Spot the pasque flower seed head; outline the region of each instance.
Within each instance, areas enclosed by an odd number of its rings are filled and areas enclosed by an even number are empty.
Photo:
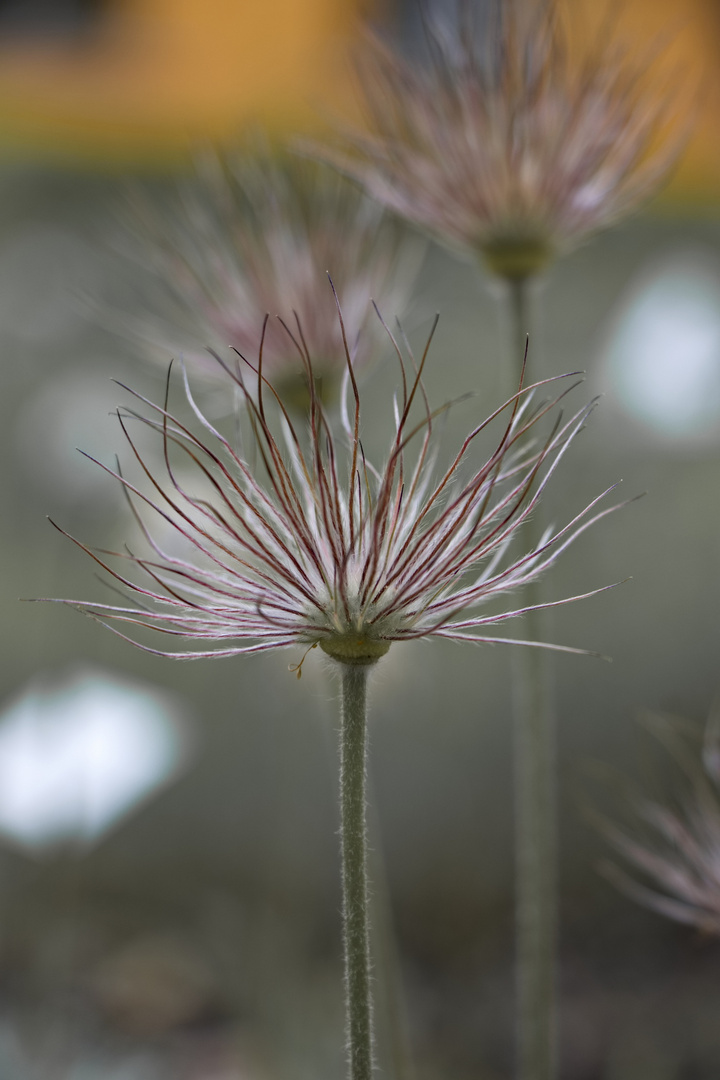
[[[223,349],[230,345],[249,357],[257,354],[265,311],[291,322],[297,312],[313,362],[316,389],[326,404],[336,401],[346,366],[343,341],[326,275],[330,272],[342,299],[351,356],[357,373],[366,365],[379,345],[379,327],[373,322],[370,296],[383,295],[396,312],[405,305],[422,250],[380,206],[327,166],[250,143],[210,153],[198,160],[195,173],[168,198],[134,201],[135,257],[155,271],[165,296],[137,322],[137,334],[165,357],[178,347],[196,371],[216,376],[220,369],[208,360],[206,346]],[[303,367],[295,346],[275,317],[264,330],[264,369],[287,404],[307,408]]]
[[[523,387],[488,417],[474,424],[446,466],[439,463],[439,418],[446,408],[431,409],[422,381],[430,340],[418,364],[394,343],[401,379],[384,456],[377,466],[365,458],[360,394],[347,350],[341,416],[336,430],[316,391],[313,364],[299,325],[286,329],[304,366],[310,403],[309,418],[297,426],[265,373],[262,348],[258,362],[219,363],[244,399],[251,444],[247,454],[203,415],[182,373],[192,419],[184,421],[165,404],[154,404],[136,394],[145,411],[119,409],[118,420],[146,485],[104,465],[126,490],[148,553],[87,551],[136,602],[129,605],[63,600],[112,626],[154,630],[173,640],[194,642],[192,650],[141,647],[175,657],[229,656],[296,645],[315,646],[344,664],[373,664],[395,643],[431,637],[470,642],[518,641],[489,633],[490,629],[524,613],[509,597],[544,572],[585,529],[617,507],[597,508],[606,491],[563,527],[547,532],[530,551],[518,550],[517,537],[594,404],[563,418],[557,406],[570,390],[566,376]],[[162,448],[161,469],[145,457],[131,428],[138,422],[156,433]],[[499,430],[491,454],[475,459],[475,448],[493,425]],[[552,421],[549,431],[539,434],[543,421]],[[571,653],[584,650],[548,645]]]
[[[425,21],[426,55],[407,60],[374,34],[368,34],[357,65],[369,132],[348,132],[340,146],[318,152],[360,183],[379,201],[436,236],[441,242],[483,256],[491,272],[506,278],[525,278],[540,272],[557,254],[575,245],[587,235],[625,216],[654,192],[678,153],[685,125],[671,119],[681,107],[677,93],[659,91],[652,52],[625,47],[607,22],[589,43],[576,43],[566,24],[563,0],[503,0],[483,7],[461,0],[433,22]]]

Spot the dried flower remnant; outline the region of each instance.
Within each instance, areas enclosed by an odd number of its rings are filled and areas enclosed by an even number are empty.
[[[641,903],[677,921],[695,926],[702,931],[720,936],[720,714],[716,714],[707,724],[701,755],[690,746],[685,728],[678,721],[658,716],[650,716],[645,724],[669,748],[685,775],[684,792],[673,806],[637,796],[632,799],[634,825],[622,827],[601,822],[602,830],[613,845],[634,869],[640,871],[651,884],[642,883],[615,865],[604,865],[603,870],[623,891]]]
[[[376,199],[435,235],[442,242],[473,254],[481,253],[490,271],[506,279],[523,279],[539,273],[556,256],[591,234],[623,217],[653,193],[677,155],[682,141],[677,92],[661,92],[653,79],[654,53],[623,45],[607,21],[589,44],[575,42],[561,0],[507,0],[483,7],[459,0],[453,20],[446,8],[443,19],[425,23],[427,58],[406,60],[376,36],[369,34],[358,67],[370,134],[351,133],[339,150],[323,150],[321,155],[361,182]]]
[[[585,529],[617,507],[598,510],[599,496],[565,526],[544,535],[530,552],[511,552],[511,542],[535,508],[549,480],[593,407],[593,402],[565,419],[559,412],[545,437],[535,434],[541,421],[552,414],[569,389],[555,379],[524,388],[469,432],[448,467],[438,468],[437,416],[428,405],[421,377],[428,349],[410,374],[400,349],[395,345],[402,378],[384,464],[376,468],[366,459],[361,438],[360,396],[348,353],[339,432],[334,430],[318,396],[311,359],[299,335],[295,340],[306,369],[311,401],[308,430],[298,429],[261,368],[240,364],[225,371],[245,401],[254,447],[246,456],[201,414],[185,375],[185,389],[198,431],[168,410],[136,395],[150,414],[119,410],[118,420],[149,487],[145,491],[118,470],[107,469],[125,488],[150,554],[88,552],[120,586],[141,598],[132,606],[63,600],[105,622],[155,630],[174,638],[208,645],[188,652],[140,646],[171,657],[231,656],[293,646],[317,646],[343,665],[371,665],[395,643],[429,637],[471,642],[518,641],[488,634],[488,628],[523,614],[523,606],[481,614],[480,605],[500,600],[542,574]],[[143,457],[129,425],[135,420],[157,432],[164,448],[165,476],[161,481]],[[140,507],[186,548],[184,555],[168,549],[141,518]],[[501,428],[491,456],[473,464],[472,454],[493,421]],[[131,567],[129,574],[111,566],[111,554]],[[539,400],[540,389],[559,386],[551,400]],[[182,479],[189,467],[196,475],[191,489]],[[560,651],[583,651],[550,644]]]
[[[326,166],[299,158],[243,147],[209,155],[199,162],[194,179],[180,190],[176,199],[162,205],[145,202],[134,211],[140,225],[140,253],[155,269],[175,308],[176,325],[140,326],[141,335],[163,346],[163,361],[167,361],[167,347],[180,347],[198,369],[215,376],[219,368],[207,357],[206,346],[221,349],[230,345],[247,356],[257,356],[264,312],[292,323],[297,312],[313,363],[317,392],[326,403],[336,399],[345,369],[344,347],[333,299],[326,283],[330,272],[341,296],[353,363],[357,369],[365,365],[380,342],[374,323],[361,334],[371,312],[369,297],[380,296],[397,311],[404,307],[419,264],[421,247],[403,234],[402,227],[354,186]],[[292,341],[274,317],[266,327],[263,368],[287,404],[307,407],[306,373]],[[175,327],[184,324],[187,332],[183,339]]]

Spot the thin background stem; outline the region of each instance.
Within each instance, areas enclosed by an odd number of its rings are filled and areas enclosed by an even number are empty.
[[[517,1038],[517,1080],[552,1080],[556,1075],[556,1045],[555,960],[557,934],[556,741],[552,659],[547,651],[533,648],[517,648],[513,656],[513,688],[515,804],[515,858]],[[517,374],[512,391],[516,391],[530,323],[529,279],[508,281],[513,354]],[[532,611],[525,616],[524,636],[530,640],[547,640],[546,612]],[[529,550],[538,540],[542,530],[536,513],[520,533],[524,549]],[[531,606],[542,601],[539,583],[533,583],[524,590],[523,603]]]
[[[349,1080],[371,1080],[373,1068],[373,1043],[369,935],[367,859],[366,792],[367,757],[367,687],[368,665],[342,665],[342,707],[340,741],[341,854],[342,862],[343,913],[348,1071]]]
[[[394,917],[390,895],[387,867],[383,849],[381,830],[376,810],[371,771],[368,786],[370,851],[369,856],[372,884],[370,903],[372,932],[371,945],[371,956],[375,977],[375,1022],[376,1054],[384,1047],[387,1062],[385,1069],[393,1080],[415,1080],[416,1075],[413,1062],[408,1017]]]

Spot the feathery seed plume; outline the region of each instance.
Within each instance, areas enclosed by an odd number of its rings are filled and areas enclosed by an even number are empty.
[[[307,429],[296,425],[263,369],[263,349],[257,365],[239,360],[234,368],[217,358],[245,402],[251,447],[247,454],[200,412],[184,373],[185,391],[192,415],[186,422],[168,408],[134,394],[146,411],[118,410],[118,419],[145,484],[133,481],[119,469],[103,467],[122,484],[147,546],[147,553],[93,551],[76,541],[135,601],[130,606],[87,601],[62,600],[107,623],[127,626],[132,635],[146,628],[197,646],[186,652],[140,645],[149,651],[176,657],[230,656],[296,645],[316,647],[344,664],[373,664],[395,643],[430,637],[469,642],[519,641],[489,634],[489,629],[524,613],[507,598],[544,572],[578,536],[618,506],[597,509],[605,491],[563,527],[546,532],[532,550],[521,553],[513,543],[595,403],[564,417],[556,408],[569,391],[567,375],[525,387],[469,431],[448,465],[439,466],[437,420],[447,407],[431,410],[422,381],[430,340],[418,364],[392,341],[401,373],[384,460],[375,467],[364,454],[359,390],[348,350],[339,430],[335,430],[317,392],[313,366],[299,322],[289,334],[305,367],[311,402]],[[155,431],[163,447],[164,477],[157,477],[130,428],[135,421]],[[473,461],[475,449],[493,423],[499,430],[490,455]],[[549,432],[537,434],[543,420],[552,420]],[[584,650],[555,645],[542,645],[570,653]],[[495,601],[492,613],[480,608]]]
[[[592,233],[625,216],[654,192],[679,152],[684,125],[674,119],[682,110],[676,90],[663,92],[653,80],[653,48],[644,51],[622,44],[607,19],[590,44],[574,42],[562,0],[502,0],[482,8],[468,0],[457,0],[454,20],[445,8],[441,19],[425,21],[427,56],[413,60],[403,58],[377,36],[369,33],[357,65],[370,133],[348,133],[338,149],[320,149],[320,155],[360,182],[377,200],[422,227],[444,243],[483,256],[490,270],[503,278],[526,278],[542,270],[548,262]]]
[[[616,826],[603,821],[600,827],[612,844],[635,870],[639,870],[650,884],[639,881],[615,865],[604,865],[605,874],[633,899],[677,921],[695,926],[704,931],[720,937],[720,714],[707,722],[701,756],[690,750],[686,735],[678,721],[658,716],[647,717],[646,726],[667,745],[685,775],[684,790],[673,806],[643,797],[633,798],[634,826]]]
[[[275,316],[292,323],[298,314],[307,348],[312,356],[316,389],[326,403],[336,399],[345,369],[344,345],[326,275],[331,274],[342,300],[352,361],[357,371],[366,364],[379,343],[375,321],[365,330],[371,310],[369,297],[381,295],[397,312],[406,304],[422,247],[403,234],[402,226],[345,179],[323,164],[243,146],[233,151],[213,153],[198,162],[195,177],[179,190],[175,199],[158,203],[146,199],[134,209],[140,235],[137,254],[155,269],[174,311],[152,328],[147,319],[139,325],[140,335],[166,350],[179,348],[195,367],[215,376],[219,369],[208,358],[206,348],[233,347],[249,357],[257,355],[265,312],[273,316],[264,331],[264,369],[287,403],[307,408],[305,372],[294,345]]]

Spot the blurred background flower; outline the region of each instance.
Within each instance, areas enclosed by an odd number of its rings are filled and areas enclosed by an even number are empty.
[[[336,405],[347,366],[343,331],[328,278],[329,274],[342,306],[344,329],[352,363],[358,376],[389,339],[372,311],[371,299],[379,296],[393,317],[403,314],[422,255],[422,245],[412,241],[380,207],[327,167],[269,147],[256,137],[200,160],[192,179],[162,198],[135,197],[124,228],[136,234],[130,251],[138,278],[138,307],[147,309],[145,320],[130,310],[111,313],[120,333],[132,335],[165,366],[176,351],[191,361],[195,373],[228,385],[220,364],[209,355],[208,348],[220,349],[224,363],[232,361],[228,346],[255,363],[262,341],[263,369],[286,404],[309,407],[307,376],[300,348],[299,321],[305,346],[312,358],[316,391],[326,405]],[[118,246],[128,248],[128,239],[119,234]]]
[[[702,740],[697,730],[677,719],[653,715],[646,717],[644,726],[668,748],[680,769],[680,783],[672,801],[666,804],[638,795],[631,798],[630,809],[633,813],[628,825],[617,825],[608,821],[601,823],[602,831],[630,868],[629,872],[615,864],[606,864],[605,873],[629,896],[662,914],[716,936],[720,935],[720,787],[719,717],[716,710],[708,722]],[[639,881],[635,875],[638,870],[642,876]]]
[[[569,18],[567,5],[552,2],[473,5],[459,0],[453,9],[426,20],[423,52],[408,60],[377,36],[368,36],[357,60],[369,133],[348,131],[338,145],[318,152],[357,180],[378,200],[450,246],[482,257],[491,272],[508,279],[533,277],[555,258],[592,233],[628,215],[658,187],[685,139],[688,107],[676,85],[670,88],[654,68],[659,45],[652,41],[644,54],[624,47],[607,20],[579,30]]]

